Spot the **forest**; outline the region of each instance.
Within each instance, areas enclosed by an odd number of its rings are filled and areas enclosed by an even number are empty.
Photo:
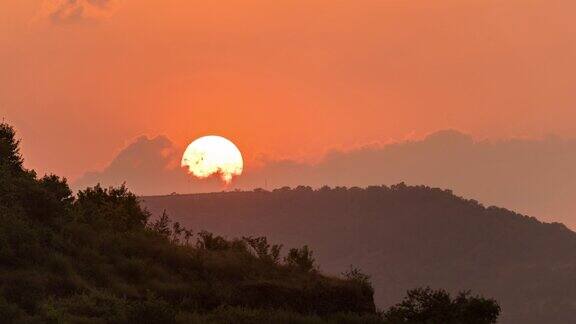
[[[68,186],[66,180],[55,175],[38,176],[34,171],[25,168],[14,129],[6,124],[0,124],[0,322],[5,323],[423,323],[495,323],[500,313],[500,307],[496,301],[464,291],[454,295],[442,289],[420,288],[409,290],[403,300],[385,310],[376,310],[370,277],[357,268],[352,267],[338,275],[325,275],[315,260],[313,249],[305,245],[284,250],[281,245],[269,243],[265,236],[246,236],[230,239],[203,230],[195,231],[170,219],[166,212],[155,218],[142,206],[138,197],[123,186],[114,188],[91,187],[74,194]]]

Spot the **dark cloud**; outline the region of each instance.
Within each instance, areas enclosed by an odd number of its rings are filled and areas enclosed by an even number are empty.
[[[60,24],[74,23],[87,20],[96,20],[109,15],[112,11],[115,5],[116,1],[112,0],[46,0],[47,15],[53,23]]]
[[[180,167],[180,154],[169,139],[164,136],[159,136],[152,139],[142,136],[122,150],[104,171],[97,172],[89,172],[73,183],[73,188],[77,190],[100,183],[105,186],[117,186],[125,183],[136,193],[144,195],[159,194],[166,194],[174,192],[205,191],[213,191],[223,189],[217,179],[209,179],[205,181],[194,179],[188,175],[185,169]]]
[[[576,181],[576,141],[551,137],[539,140],[521,139],[476,142],[468,135],[451,130],[434,133],[422,140],[406,142],[378,147],[368,147],[346,152],[330,152],[320,164],[312,165],[288,161],[270,161],[263,168],[246,170],[244,174],[233,182],[233,188],[250,189],[260,187],[270,189],[285,186],[309,185],[316,188],[323,185],[336,186],[362,186],[399,183],[420,184],[452,189],[457,194],[480,201],[485,204],[501,206],[534,216],[546,221],[561,221],[574,228],[576,224],[576,207],[572,203]],[[126,181],[133,190],[140,194],[166,194],[174,191],[183,192],[218,191],[224,189],[216,179],[206,181],[194,180],[173,163],[180,158],[168,139],[160,137],[153,140],[141,138],[121,152],[104,172],[88,174],[76,183],[77,187],[95,183],[116,184]],[[162,154],[167,151],[173,151],[172,155]]]
[[[174,181],[173,170],[168,169],[174,157],[173,157],[171,141],[165,137],[160,136],[152,139],[145,137],[141,137],[120,152],[107,168],[101,172],[88,172],[75,183],[75,187],[83,187],[97,183],[101,183],[107,185],[118,185],[125,182],[132,188],[138,191],[148,187],[153,191],[163,192],[160,190],[170,183]]]

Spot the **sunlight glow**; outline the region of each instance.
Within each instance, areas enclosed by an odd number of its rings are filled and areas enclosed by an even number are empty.
[[[188,168],[189,172],[193,175],[199,178],[206,178],[213,175],[219,175],[224,182],[229,183],[232,181],[233,177],[241,175],[243,170],[243,159],[240,151],[233,143],[224,137],[211,135],[202,137],[195,140],[188,146],[183,155],[181,165]]]

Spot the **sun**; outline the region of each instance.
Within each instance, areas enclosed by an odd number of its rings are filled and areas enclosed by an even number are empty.
[[[228,184],[232,181],[233,177],[241,175],[243,170],[243,159],[240,151],[234,143],[224,137],[211,135],[198,138],[189,144],[182,157],[181,165],[188,168],[189,172],[193,175],[199,178],[206,178],[215,174],[219,175],[224,182]]]

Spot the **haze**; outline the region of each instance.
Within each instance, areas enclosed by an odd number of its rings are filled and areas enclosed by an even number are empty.
[[[195,2],[175,0],[54,1],[20,0],[0,3],[0,114],[18,128],[27,167],[63,175],[80,184],[87,171],[102,172],[141,135],[165,140],[177,152],[193,139],[205,134],[218,134],[233,140],[242,151],[248,168],[261,168],[287,160],[306,165],[319,162],[328,151],[354,152],[360,147],[423,139],[429,134],[446,129],[458,129],[477,141],[504,142],[519,138],[538,143],[551,134],[568,143],[576,136],[575,119],[576,47],[573,14],[576,4],[569,0],[373,1],[211,1]],[[493,198],[488,193],[489,183],[474,192],[466,183],[455,189],[462,193],[540,216],[546,219],[573,222],[563,199],[553,197],[534,206],[523,204],[534,194],[519,186],[518,198]],[[568,149],[529,151],[524,156],[548,155],[550,162],[541,170],[556,170],[553,177],[543,171],[529,188],[545,188],[571,178],[571,168],[554,169],[554,164]],[[170,185],[146,183],[134,188],[141,193],[168,194]],[[503,160],[498,172],[516,174],[522,160],[514,156]],[[427,174],[409,179],[433,180],[434,168],[423,168]],[[465,180],[427,182],[453,188]],[[398,177],[358,179],[358,184],[403,178]],[[478,173],[487,174],[491,171],[478,166]],[[387,165],[382,164],[378,170],[387,173]],[[445,155],[446,162],[459,156]],[[336,169],[325,177],[340,174]],[[448,155],[459,151],[445,150]]]

